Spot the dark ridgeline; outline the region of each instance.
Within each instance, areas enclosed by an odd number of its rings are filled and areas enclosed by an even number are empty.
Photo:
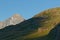
[[[22,23],[15,25],[8,26],[3,29],[0,30],[0,40],[17,40],[21,39],[22,40],[21,37],[22,37],[29,34],[33,32],[36,32],[37,30],[41,25],[39,24],[39,20],[43,21],[41,20],[45,18],[32,18],[30,19],[22,22]]]

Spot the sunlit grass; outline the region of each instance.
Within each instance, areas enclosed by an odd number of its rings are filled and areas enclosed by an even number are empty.
[[[27,38],[32,38],[41,37],[47,35],[48,35],[48,34],[50,31],[51,30],[60,22],[60,8],[52,8],[54,9],[50,9],[40,13],[40,14],[34,16],[33,18],[38,17],[42,17],[47,19],[45,20],[41,21],[43,22],[38,21],[42,24],[43,24],[41,28],[38,28],[37,32],[24,36],[24,38],[29,39]]]

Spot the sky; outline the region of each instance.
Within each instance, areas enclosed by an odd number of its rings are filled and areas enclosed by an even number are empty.
[[[60,0],[0,0],[0,21],[6,20],[7,19],[13,15],[17,13],[17,14],[22,15],[23,18],[27,20],[28,19],[41,12],[42,11],[43,11],[50,8],[60,7]]]

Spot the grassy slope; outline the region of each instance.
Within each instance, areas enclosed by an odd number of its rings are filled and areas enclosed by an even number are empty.
[[[38,31],[34,33],[32,33],[26,36],[24,36],[25,39],[29,38],[29,39],[33,38],[40,37],[47,35],[50,31],[51,30],[60,22],[60,8],[51,8],[53,9],[49,9],[36,15],[32,18],[41,17],[46,19],[41,22],[42,21],[38,21],[42,24],[43,24],[41,28],[38,28]]]

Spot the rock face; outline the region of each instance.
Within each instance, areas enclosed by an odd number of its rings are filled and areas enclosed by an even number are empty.
[[[0,22],[0,29],[4,27],[4,23],[2,22]]]
[[[18,14],[14,14],[13,16],[2,22],[0,22],[0,29],[5,28],[3,27],[11,25],[15,25],[19,23],[20,23],[25,20],[22,16]]]

